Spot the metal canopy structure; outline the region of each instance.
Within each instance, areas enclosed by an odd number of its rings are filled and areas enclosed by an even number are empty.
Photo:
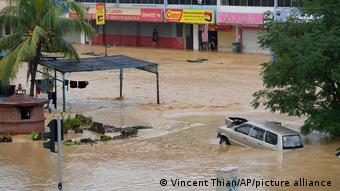
[[[87,72],[109,70],[113,70],[120,69],[120,97],[122,97],[123,77],[123,70],[129,68],[134,68],[150,72],[156,75],[157,93],[157,104],[161,103],[160,102],[159,97],[159,83],[158,64],[130,57],[123,55],[113,55],[115,56],[96,57],[86,58],[82,58],[79,60],[63,59],[59,59],[59,57],[45,57],[45,59],[40,62],[40,65],[48,67],[55,70],[54,78],[55,82],[55,88],[57,87],[56,84],[57,80],[62,83],[63,99],[63,111],[67,110],[66,109],[66,105],[65,84],[66,80],[65,77],[65,73],[80,72]],[[57,79],[57,71],[62,74],[62,79]]]
[[[113,56],[101,57],[83,58],[78,61],[76,60],[69,60],[65,59],[57,60],[48,59],[43,61],[41,64],[52,68],[62,73],[81,72],[99,71],[104,70],[111,70],[129,68],[138,68],[142,69],[144,67],[148,67],[147,71],[151,72],[156,74],[158,66],[157,64],[123,55],[117,55]]]

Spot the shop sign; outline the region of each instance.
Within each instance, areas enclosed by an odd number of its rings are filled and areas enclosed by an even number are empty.
[[[214,23],[214,14],[213,10],[204,10],[186,9],[166,9],[166,12],[165,17],[166,22],[172,22],[189,23],[206,24],[210,23]]]
[[[231,25],[223,25],[209,24],[209,31],[229,31],[233,28],[232,27]]]
[[[96,25],[104,25],[105,23],[105,5],[103,4],[96,4]]]
[[[262,25],[263,23],[263,13],[232,13],[218,12],[217,15],[217,23],[220,24],[233,24],[252,25]]]
[[[163,22],[162,11],[161,9],[153,8],[106,8],[106,20],[130,21],[136,21],[157,22]],[[90,8],[86,15],[87,19],[88,19],[92,20],[96,18],[96,14],[93,9]],[[77,15],[74,13],[69,13],[69,17],[72,18],[77,18]]]

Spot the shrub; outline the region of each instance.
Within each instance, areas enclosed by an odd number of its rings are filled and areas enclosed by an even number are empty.
[[[64,128],[68,130],[72,130],[79,129],[81,125],[82,124],[80,119],[76,118],[72,118],[69,116],[68,118],[64,120],[63,125],[64,123]]]
[[[76,113],[75,118],[80,120],[82,125],[92,125],[93,120],[92,117],[87,117],[81,114],[77,114]]]
[[[31,133],[31,139],[34,141],[43,139],[42,138],[41,133],[39,132],[34,131],[32,132]]]

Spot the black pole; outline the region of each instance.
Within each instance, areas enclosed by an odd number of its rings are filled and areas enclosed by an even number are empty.
[[[106,4],[107,0],[105,0],[104,5],[104,18],[103,33],[103,41],[105,48],[105,56],[107,56],[107,50],[106,35]]]
[[[157,104],[160,104],[159,91],[159,77],[158,70],[156,74],[157,88]]]
[[[123,69],[120,69],[120,98],[124,97],[123,96],[123,92],[122,90],[123,86]]]
[[[54,79],[55,93],[55,103],[54,106],[56,110],[57,108],[57,72],[58,71],[54,70]]]
[[[66,101],[65,86],[65,75],[63,72],[62,77],[62,85],[63,99],[63,112],[67,111],[66,110]]]

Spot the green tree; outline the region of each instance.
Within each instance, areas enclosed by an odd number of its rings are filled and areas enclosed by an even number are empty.
[[[256,108],[262,105],[274,112],[286,113],[295,116],[307,116],[305,123],[301,130],[303,133],[308,134],[313,130],[317,130],[321,132],[328,132],[334,135],[340,136],[340,10],[340,0],[315,0],[313,1],[304,1],[303,7],[299,8],[300,12],[299,16],[292,17],[285,22],[271,22],[267,24],[266,29],[260,39],[261,46],[270,49],[275,55],[272,61],[263,64],[263,69],[261,74],[263,78],[264,88],[254,93],[254,100],[252,104]]]
[[[15,78],[18,71],[22,63],[28,63],[27,78],[28,81],[30,77],[30,95],[33,96],[34,92],[34,86],[38,64],[42,57],[42,51],[63,53],[64,56],[68,58],[79,59],[79,56],[73,45],[62,38],[66,33],[73,32],[77,32],[79,33],[83,31],[86,35],[91,36],[94,34],[94,29],[84,20],[85,12],[80,5],[72,1],[66,1],[57,4],[55,0],[8,0],[8,6],[0,10],[0,26],[9,26],[12,30],[11,34],[0,39],[0,50],[8,50],[9,52],[0,62],[0,78],[3,84],[9,84],[11,80]],[[78,15],[78,19],[68,19],[63,16],[63,10],[66,8],[74,12]]]

